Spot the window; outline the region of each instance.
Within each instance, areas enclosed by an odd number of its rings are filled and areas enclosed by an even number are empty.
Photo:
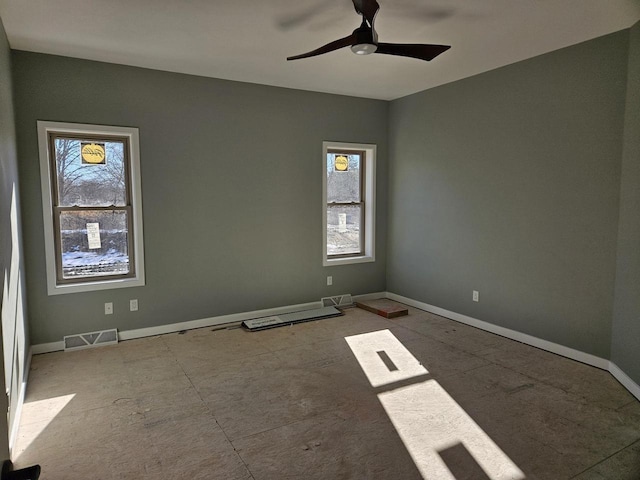
[[[48,288],[49,294],[72,293],[84,291],[144,285],[144,277],[138,134],[138,129],[48,122],[38,122],[39,139]]]
[[[327,154],[327,255],[334,258],[363,255],[364,225],[363,177],[365,152],[361,151],[341,150],[330,149]]]
[[[375,181],[375,161],[376,145],[370,145],[324,142],[323,149],[324,174],[323,179],[323,248],[324,252],[323,265],[327,266],[374,261]]]

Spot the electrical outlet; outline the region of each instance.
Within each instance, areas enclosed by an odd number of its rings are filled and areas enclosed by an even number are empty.
[[[130,311],[137,311],[138,309],[138,300],[136,299],[131,299],[130,302]]]
[[[109,315],[113,314],[113,304],[112,302],[108,302],[104,304],[104,309],[105,315]]]
[[[332,276],[327,276],[327,285],[330,286],[332,285]]]
[[[479,302],[479,292],[474,290],[473,293],[473,301],[475,302]]]

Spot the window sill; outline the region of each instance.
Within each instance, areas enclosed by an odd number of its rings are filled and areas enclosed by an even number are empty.
[[[48,291],[48,295],[53,295],[79,293],[86,292],[112,289],[144,286],[145,284],[144,278],[129,278],[131,279],[109,280],[94,282],[81,283],[58,285],[49,285]]]
[[[353,264],[374,262],[375,258],[370,255],[363,255],[365,256],[350,257],[331,259],[325,258],[323,261],[323,266],[333,266]]]

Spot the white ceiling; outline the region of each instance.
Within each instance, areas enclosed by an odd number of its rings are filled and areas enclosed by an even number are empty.
[[[378,0],[382,6],[375,23],[381,42],[448,44],[453,47],[431,62],[384,55],[356,56],[347,48],[318,57],[288,62],[285,57],[308,51],[351,33],[361,22],[349,0],[0,0],[0,14],[12,48],[254,83],[380,99],[390,100],[496,68],[632,26],[640,17],[640,0]]]

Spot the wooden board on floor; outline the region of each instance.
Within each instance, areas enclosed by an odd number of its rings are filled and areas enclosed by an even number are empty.
[[[386,318],[393,318],[408,315],[408,308],[400,303],[385,299],[375,299],[375,300],[356,302],[356,306]]]

